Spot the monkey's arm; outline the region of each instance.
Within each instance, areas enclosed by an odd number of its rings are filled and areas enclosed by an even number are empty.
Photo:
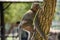
[[[35,25],[34,25],[37,32],[46,40],[46,36],[42,30],[40,26],[39,19],[38,18],[38,14],[35,19]]]

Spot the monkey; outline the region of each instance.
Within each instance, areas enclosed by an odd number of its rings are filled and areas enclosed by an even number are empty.
[[[38,18],[38,13],[35,19],[35,25],[32,25],[34,17],[35,17],[36,13],[37,13],[38,9],[41,9],[39,4],[33,4],[32,9],[29,10],[24,16],[24,17],[23,17],[20,25],[23,29],[24,30],[27,32],[31,35],[29,37],[31,38],[27,40],[33,40],[33,39],[31,39],[32,35],[31,34],[33,34],[33,33],[36,29],[41,35],[46,40],[45,36],[46,37],[43,31],[41,30],[41,28],[39,29],[38,27],[39,27],[39,18]],[[28,31],[30,31],[30,33]],[[27,30],[29,30],[27,31]],[[42,10],[43,11],[43,10]]]
[[[24,30],[24,31],[28,31],[29,35],[31,35],[27,38],[30,38],[27,40],[31,40],[31,36],[32,36],[34,27],[33,24],[33,20],[35,16],[37,11],[39,8],[39,3],[33,3],[31,9],[26,12],[26,13],[23,17],[19,26],[21,26],[18,28],[20,28],[19,32],[20,30],[19,35],[19,37],[20,39],[18,40],[21,40],[21,31]],[[31,33],[29,33],[29,32],[30,32]]]

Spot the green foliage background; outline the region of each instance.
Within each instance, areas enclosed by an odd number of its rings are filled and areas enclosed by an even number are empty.
[[[56,11],[54,15],[53,21],[57,21],[60,22],[60,0],[57,0],[57,1],[56,5],[57,3],[56,7]]]
[[[5,23],[15,23],[16,21],[20,21],[23,16],[27,10],[28,11],[30,8],[32,3],[12,3],[4,12],[4,16],[5,20],[4,18]],[[4,9],[8,4],[10,3],[4,3]]]

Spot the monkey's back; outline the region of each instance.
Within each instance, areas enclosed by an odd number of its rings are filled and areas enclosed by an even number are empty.
[[[22,20],[29,20],[33,21],[34,18],[36,13],[35,13],[31,10],[30,10],[23,16]]]

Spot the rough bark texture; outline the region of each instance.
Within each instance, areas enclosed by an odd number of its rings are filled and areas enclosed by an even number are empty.
[[[41,28],[45,34],[47,36],[49,33],[52,22],[53,17],[54,15],[56,4],[56,0],[44,0],[43,4],[44,2],[44,8],[43,6],[42,10],[39,11],[38,17],[40,21],[40,26],[38,27],[42,27]],[[43,40],[43,39],[37,31],[36,33],[35,37],[36,35],[35,40]],[[46,38],[46,40],[47,40],[47,39]]]

